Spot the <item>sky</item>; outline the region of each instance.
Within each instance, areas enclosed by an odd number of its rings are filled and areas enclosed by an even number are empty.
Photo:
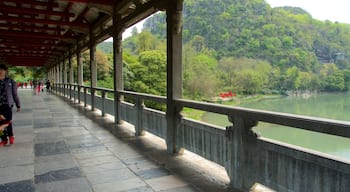
[[[348,0],[266,0],[272,7],[281,6],[291,6],[300,7],[309,12],[313,17],[313,18],[321,20],[329,20],[334,22],[337,21],[343,23],[350,23],[350,10],[349,12],[350,1]]]
[[[266,0],[272,7],[287,6],[301,7],[312,15],[314,19],[323,20],[329,20],[334,22],[337,21],[343,23],[350,23],[350,0]],[[136,26],[140,32],[141,30],[145,19],[126,30],[123,34],[123,38],[128,38],[131,34],[131,29]],[[106,41],[112,41],[111,38]]]

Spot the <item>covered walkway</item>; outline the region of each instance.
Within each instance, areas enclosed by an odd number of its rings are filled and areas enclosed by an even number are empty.
[[[170,156],[166,151],[165,143],[151,135],[140,137],[134,137],[135,133],[125,124],[116,128],[112,119],[99,117],[96,113],[85,109],[81,105],[75,104],[57,96],[46,92],[36,95],[30,90],[19,90],[23,108],[22,112],[14,114],[14,125],[16,140],[15,145],[0,148],[0,192],[29,192],[33,191],[44,192],[87,192],[91,191],[100,192],[127,191],[142,192],[161,191],[174,192],[215,191],[230,191],[226,186],[228,179],[224,169],[188,152],[185,156]]]

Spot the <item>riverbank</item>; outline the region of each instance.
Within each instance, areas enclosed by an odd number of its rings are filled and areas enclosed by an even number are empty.
[[[227,101],[215,102],[218,104],[226,105],[231,106],[238,106],[246,103],[253,102],[257,102],[263,100],[271,99],[275,99],[280,98],[285,96],[281,95],[266,95],[258,94],[256,95],[238,95],[231,100]],[[185,108],[184,109],[182,113],[185,117],[197,120],[202,120],[203,115],[207,112],[199,110],[197,110],[195,109]]]

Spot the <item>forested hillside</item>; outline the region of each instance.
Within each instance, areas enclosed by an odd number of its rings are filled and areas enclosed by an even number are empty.
[[[350,54],[350,24],[334,23],[327,21],[320,21],[312,18],[310,14],[300,8],[290,7],[271,8],[264,0],[220,0],[215,1],[201,0],[186,0],[184,3],[184,28],[183,33],[184,39],[184,43],[191,41],[194,37],[198,35],[204,38],[204,42],[207,47],[216,51],[219,58],[227,56],[255,58],[267,60],[274,66],[278,66],[286,68],[296,66],[303,70],[316,70],[318,62],[331,62],[336,59],[336,55],[342,53],[349,57]],[[144,26],[154,34],[161,38],[165,38],[165,18],[164,14],[160,14],[148,19]],[[349,68],[349,58],[345,60],[337,60],[336,62],[339,68]]]
[[[183,51],[184,79],[184,96],[194,99],[200,99],[213,97],[224,91],[231,91],[244,94],[267,93],[279,93],[292,90],[346,91],[350,89],[350,25],[334,22],[317,20],[301,8],[289,7],[272,8],[263,0],[185,0],[184,5]],[[124,50],[125,84],[126,89],[130,90],[165,95],[165,57],[166,43],[165,39],[166,27],[164,12],[150,18],[145,22],[143,32],[138,32],[134,29],[131,36],[123,41]],[[111,43],[100,45],[99,49],[108,53],[111,49]]]

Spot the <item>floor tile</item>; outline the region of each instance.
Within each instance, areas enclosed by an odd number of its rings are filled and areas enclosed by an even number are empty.
[[[39,156],[54,155],[58,154],[69,153],[69,150],[64,141],[57,141],[59,142],[49,143],[45,143],[35,144],[34,148],[35,154],[35,156]]]
[[[32,180],[27,180],[25,181],[20,181],[12,183],[0,184],[0,191],[3,192],[35,192],[35,188]]]
[[[38,175],[35,176],[35,183],[46,183],[56,181],[67,180],[69,179],[81,177],[82,175],[79,168],[76,167],[76,168],[65,169],[61,170],[50,171],[44,174]]]
[[[115,181],[119,181],[128,180],[132,178],[136,178],[136,177],[129,169],[123,168],[125,169],[110,170],[106,170],[108,171],[93,173],[85,175],[92,185],[94,185],[104,183],[114,182]]]
[[[32,180],[34,176],[34,166],[31,164],[27,165],[21,165],[8,167],[0,168],[0,184],[9,183],[20,181],[28,180]]]
[[[170,173],[167,169],[161,168],[152,168],[154,169],[150,169],[142,170],[136,173],[138,176],[145,180],[161,177],[170,175]]]
[[[187,185],[184,181],[175,176],[169,175],[171,176],[166,176],[153,179],[148,180],[144,181],[151,186],[155,191],[159,191],[164,190],[176,188],[183,187]]]
[[[121,181],[116,181],[114,182],[101,184],[93,185],[95,192],[113,192],[128,191],[142,187],[146,186],[146,185],[143,181],[138,178],[136,178],[134,179],[127,180]]]
[[[43,183],[37,184],[35,185],[36,191],[37,192],[93,192],[93,191],[86,179],[82,178],[75,178],[77,179],[73,179],[62,181],[53,182],[47,183]]]

